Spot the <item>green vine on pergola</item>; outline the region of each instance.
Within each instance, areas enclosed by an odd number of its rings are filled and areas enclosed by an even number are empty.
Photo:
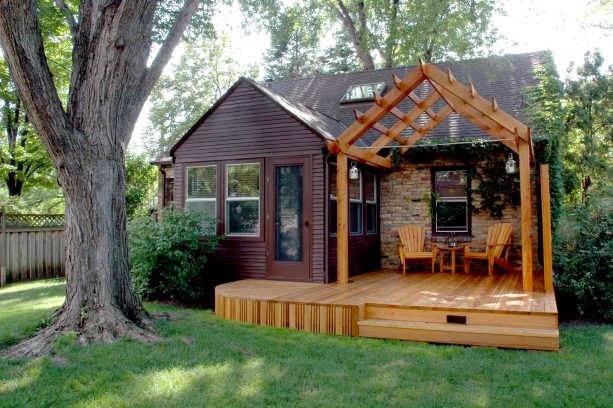
[[[515,208],[520,204],[520,196],[519,179],[517,174],[507,174],[505,170],[505,162],[510,150],[498,143],[485,143],[471,137],[465,137],[461,143],[450,141],[437,142],[436,145],[418,144],[402,155],[398,148],[392,148],[391,154],[393,170],[404,160],[413,163],[420,163],[427,164],[442,156],[450,156],[460,161],[467,170],[468,179],[478,180],[479,186],[475,188],[467,187],[467,193],[469,208],[472,213],[478,213],[482,211],[487,211],[490,217],[498,219],[503,216],[503,210],[508,207]],[[473,192],[480,195],[481,201],[478,207],[474,205]],[[475,161],[475,156],[483,159]]]

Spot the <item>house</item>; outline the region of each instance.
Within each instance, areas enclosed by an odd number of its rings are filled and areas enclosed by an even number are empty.
[[[314,331],[360,334],[365,311],[362,295],[325,305],[310,294],[301,300],[277,299],[276,295],[336,282],[333,291],[342,286],[355,287],[373,277],[368,272],[399,268],[398,228],[405,224],[426,225],[426,241],[458,240],[468,244],[485,243],[489,226],[504,221],[513,226],[511,259],[521,271],[516,281],[502,285],[531,305],[544,304],[537,314],[548,313],[546,346],[533,348],[557,349],[557,310],[551,304],[552,291],[550,266],[543,273],[539,258],[546,264],[551,260],[547,250],[539,257],[539,231],[550,232],[538,218],[539,190],[529,173],[534,171],[531,130],[525,124],[526,90],[537,83],[533,72],[544,63],[547,53],[528,53],[437,64],[260,83],[241,77],[170,150],[168,157],[160,159],[160,202],[164,205],[171,201],[186,209],[206,212],[219,220],[218,232],[227,236],[210,261],[210,267],[226,281],[243,280],[241,285],[261,285],[253,298],[220,297],[217,312],[229,318],[293,327],[307,324]],[[521,206],[504,208],[496,219],[486,211],[473,211],[485,198],[474,192],[488,163],[495,162],[502,170],[509,155],[520,167]],[[419,149],[427,146],[448,146],[467,142],[485,144],[496,142],[503,147],[486,157],[461,156],[442,150],[437,156],[421,154]],[[328,317],[312,316],[297,324],[306,311],[295,311],[309,303]],[[526,299],[524,294],[542,293],[542,300]],[[453,208],[452,217],[442,217],[441,208]],[[461,340],[465,344],[491,344],[486,342]],[[221,311],[236,300],[233,311]],[[247,306],[239,306],[240,300],[254,301]],[[394,335],[390,337],[422,339],[418,337]],[[273,303],[279,306],[263,313]],[[450,316],[448,307],[440,315]],[[525,304],[523,312],[533,312]],[[507,304],[501,312],[510,312]],[[516,337],[526,338],[525,331]]]

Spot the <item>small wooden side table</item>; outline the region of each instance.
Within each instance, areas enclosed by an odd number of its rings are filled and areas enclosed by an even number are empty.
[[[460,245],[452,247],[447,245],[438,245],[436,250],[440,251],[439,261],[440,273],[446,270],[450,270],[453,275],[455,273],[456,265],[456,253],[464,250],[464,245]],[[451,264],[445,264],[444,258],[445,259],[444,255],[446,251],[450,253]]]

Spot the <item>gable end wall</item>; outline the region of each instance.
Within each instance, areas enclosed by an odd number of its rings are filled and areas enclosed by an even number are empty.
[[[196,166],[201,164],[225,161],[254,160],[262,160],[264,164],[260,171],[265,171],[268,158],[278,157],[307,156],[311,158],[312,173],[311,264],[311,282],[324,282],[325,267],[324,228],[324,155],[321,150],[325,145],[321,138],[247,83],[241,83],[174,152],[175,162],[175,201],[179,206],[184,207],[185,191],[185,166]],[[261,239],[244,239],[228,238],[221,243],[209,262],[211,269],[216,271],[221,279],[227,281],[247,278],[266,279],[266,241]],[[264,194],[265,185],[261,192],[261,211],[264,212],[267,198]],[[218,189],[218,208],[224,193],[223,189]],[[265,235],[265,225],[261,225],[261,236],[268,239]]]

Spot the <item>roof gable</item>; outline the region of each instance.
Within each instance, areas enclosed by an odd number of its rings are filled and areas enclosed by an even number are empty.
[[[247,84],[274,103],[325,141],[334,140],[344,132],[355,119],[354,110],[366,109],[373,101],[341,102],[342,97],[350,86],[369,83],[385,82],[387,92],[394,87],[392,76],[395,74],[402,77],[412,71],[416,66],[369,71],[319,76],[314,78],[268,82],[263,85],[244,77],[239,78],[228,90],[188,131],[170,150],[170,156],[208,119],[241,84]],[[522,121],[526,102],[525,89],[536,84],[533,70],[543,64],[547,54],[543,52],[538,52],[432,64],[443,71],[451,70],[459,81],[473,84],[481,96],[487,99],[495,97],[500,108]],[[459,115],[450,115],[428,134],[428,138],[442,137],[447,138],[470,136],[489,139],[489,135]],[[356,141],[357,146],[370,145],[379,136],[371,129],[363,139]],[[414,91],[423,100],[432,90],[430,84],[426,82]],[[399,104],[400,109],[410,109],[409,105]],[[387,119],[383,118],[381,123],[385,125]],[[393,118],[388,118],[391,126]]]
[[[431,64],[444,71],[450,70],[461,83],[473,83],[478,93],[487,99],[496,98],[500,108],[519,119],[524,120],[523,111],[527,105],[525,90],[537,83],[533,73],[535,69],[543,64],[547,56],[546,52],[531,53],[491,57],[460,61]],[[392,78],[393,74],[403,77],[417,67],[415,66],[321,76],[313,78],[279,81],[274,81],[267,84],[270,90],[280,94],[291,100],[295,100],[316,110],[336,119],[347,127],[355,120],[354,109],[367,110],[372,101],[349,103],[341,103],[341,99],[351,85],[381,82],[386,82],[386,91],[383,96],[394,86]],[[429,134],[428,138],[451,138],[465,136],[473,136],[479,138],[490,138],[487,134],[459,115],[451,115]],[[432,90],[428,83],[424,83],[414,92],[423,100]],[[377,136],[371,132],[365,138],[365,142],[372,143]],[[399,109],[410,109],[409,104],[400,104]],[[388,124],[384,118],[382,124]],[[393,123],[390,117],[389,126]]]
[[[299,102],[291,101],[280,95],[245,77],[240,77],[215,103],[173,146],[170,150],[169,155],[173,156],[177,149],[215,112],[238,87],[244,84],[252,87],[265,97],[271,101],[324,140],[335,140],[335,137],[343,132],[346,127],[336,120],[312,109],[305,106]]]

